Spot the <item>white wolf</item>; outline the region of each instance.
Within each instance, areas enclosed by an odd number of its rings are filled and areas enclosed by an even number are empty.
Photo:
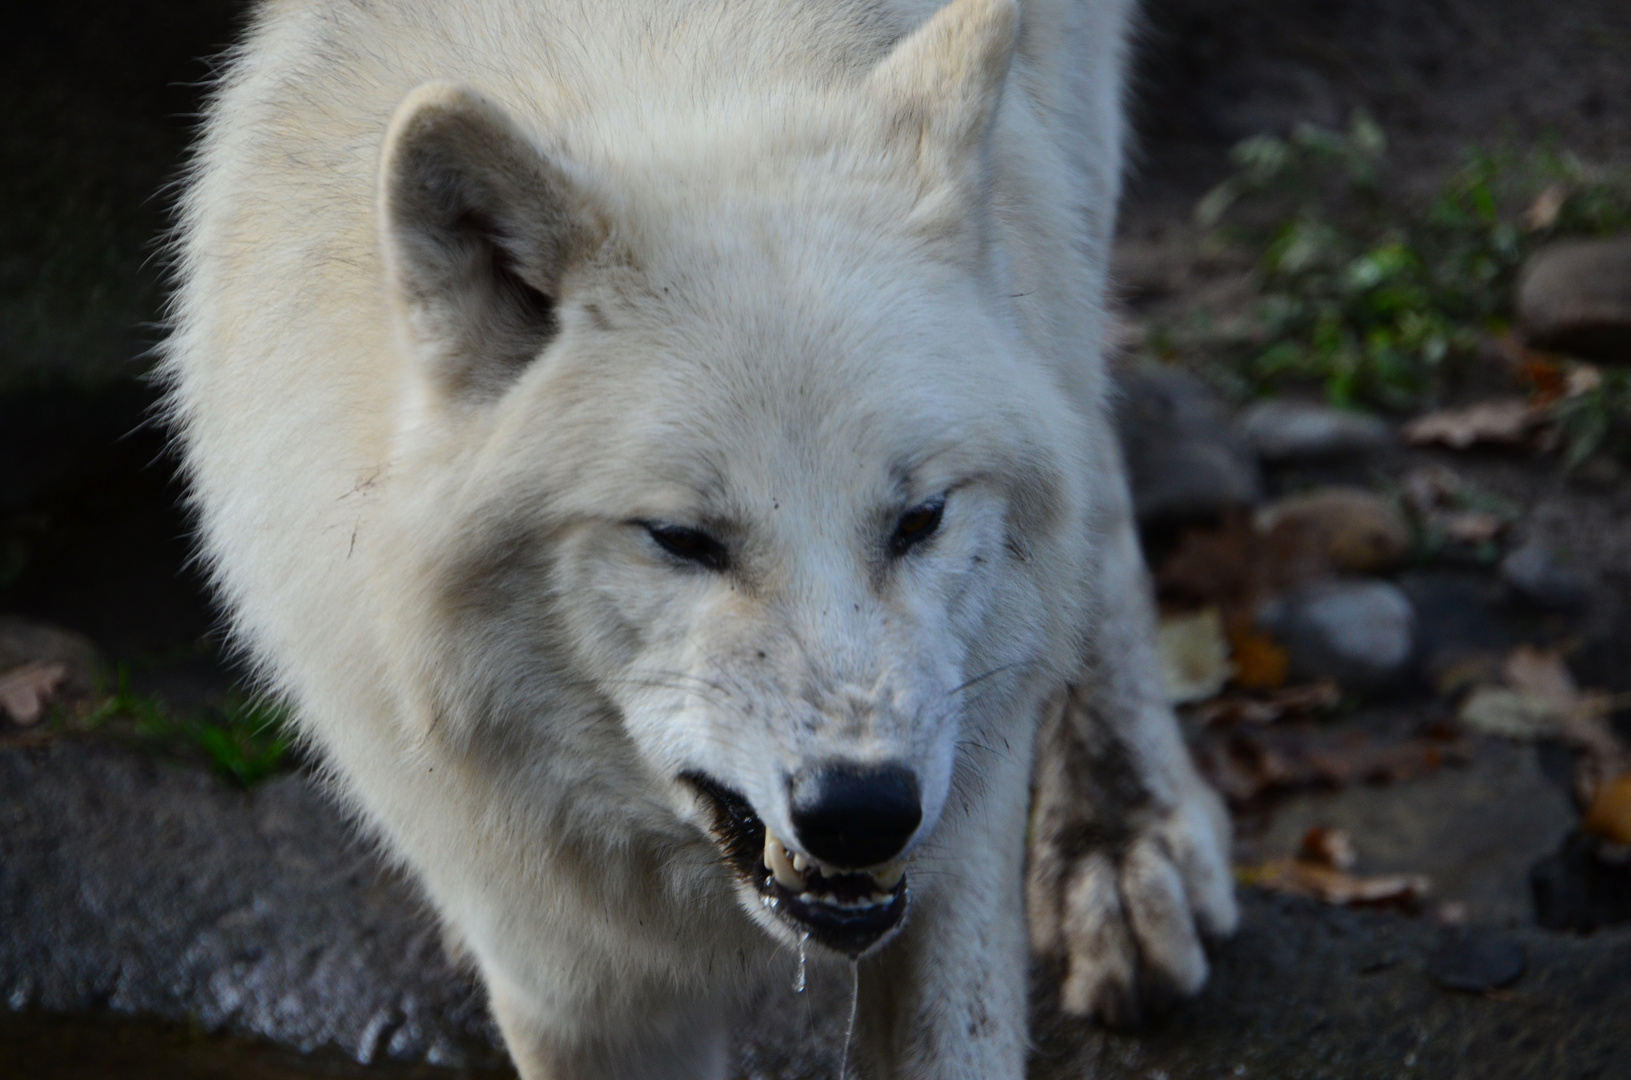
[[[1204,935],[1234,924],[1221,808],[1190,767],[1155,673],[1150,612],[1099,361],[1106,254],[1118,190],[1123,0],[395,0],[277,0],[263,4],[210,109],[178,237],[179,286],[166,365],[208,556],[239,634],[365,821],[409,868],[480,969],[509,1049],[526,1078],[723,1077],[733,1018],[769,978],[786,994],[793,947],[814,946],[812,978],[860,957],[854,1071],[864,1077],[1019,1078],[1025,1069],[1027,941],[1058,964],[1066,1009],[1118,1018],[1205,979]]]

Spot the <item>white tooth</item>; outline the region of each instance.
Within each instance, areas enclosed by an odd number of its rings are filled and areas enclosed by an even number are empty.
[[[802,874],[810,865],[809,859],[799,853],[795,852],[791,854],[791,862],[794,870]]]
[[[771,870],[777,882],[791,891],[802,891],[804,884],[803,876],[795,870],[784,846],[767,828],[764,852],[764,865]]]
[[[870,872],[870,876],[879,887],[885,890],[891,890],[900,882],[905,872],[905,861],[897,861],[879,870]]]

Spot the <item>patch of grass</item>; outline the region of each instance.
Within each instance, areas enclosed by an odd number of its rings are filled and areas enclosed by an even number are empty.
[[[1238,144],[1232,152],[1235,174],[1201,200],[1197,219],[1231,244],[1244,246],[1254,256],[1262,294],[1258,332],[1236,350],[1236,366],[1257,393],[1268,392],[1287,379],[1319,381],[1334,404],[1407,409],[1419,404],[1441,373],[1477,351],[1485,335],[1504,333],[1511,321],[1515,278],[1525,257],[1539,245],[1564,236],[1600,236],[1631,229],[1631,179],[1595,173],[1570,156],[1547,150],[1527,154],[1474,152],[1430,201],[1396,196],[1386,187],[1386,141],[1375,123],[1360,114],[1344,133],[1303,125],[1288,138],[1261,135]],[[1599,424],[1598,445],[1617,427],[1631,428],[1631,399],[1621,378],[1605,379],[1601,393],[1588,402],[1571,403],[1565,425],[1586,436]]]
[[[128,667],[120,664],[115,691],[84,719],[85,726],[96,727],[123,720],[138,739],[150,745],[187,748],[202,752],[218,771],[247,787],[270,776],[288,766],[291,728],[286,707],[261,697],[231,696],[221,706],[185,716],[176,715],[166,704],[154,697],[135,693],[131,690]]]

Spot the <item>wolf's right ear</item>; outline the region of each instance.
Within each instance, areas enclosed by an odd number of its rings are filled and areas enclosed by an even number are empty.
[[[429,83],[413,91],[398,108],[385,138],[379,185],[379,215],[386,275],[409,345],[430,381],[452,397],[473,398],[496,396],[548,343],[557,331],[556,306],[564,273],[590,258],[605,239],[606,226],[577,185],[520,132],[497,105],[470,89],[446,83]]]

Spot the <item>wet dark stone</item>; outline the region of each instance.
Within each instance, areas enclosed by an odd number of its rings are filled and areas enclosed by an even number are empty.
[[[1142,525],[1213,517],[1227,510],[1254,504],[1261,496],[1261,477],[1255,455],[1226,422],[1220,407],[1204,383],[1181,371],[1159,368],[1145,368],[1123,373],[1118,379],[1117,424],[1127,463],[1137,518]]]
[[[1631,864],[1614,865],[1604,861],[1594,851],[1595,841],[1579,832],[1567,838],[1558,852],[1538,862],[1530,874],[1537,923],[1543,927],[1587,933],[1603,927],[1631,923]]]
[[[1441,946],[1427,959],[1427,973],[1440,985],[1448,989],[1474,993],[1484,993],[1511,985],[1523,975],[1527,965],[1526,953],[1522,946],[1514,941],[1491,933],[1475,931],[1456,935]]]

